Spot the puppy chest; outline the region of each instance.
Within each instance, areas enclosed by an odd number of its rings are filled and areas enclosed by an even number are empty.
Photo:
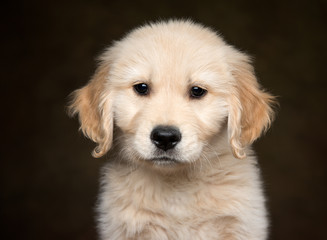
[[[115,211],[115,216],[119,215],[128,222],[128,218],[133,218],[142,219],[146,222],[160,222],[167,218],[171,222],[184,222],[182,223],[192,222],[196,219],[199,221],[206,221],[228,213],[226,212],[228,203],[230,199],[226,198],[223,193],[219,194],[219,186],[209,185],[205,185],[197,183],[168,183],[156,178],[150,179],[143,178],[138,181],[132,177],[122,182],[116,181],[109,184],[108,188],[109,192],[103,194],[107,195],[106,198],[110,199],[108,206],[111,210],[109,211]],[[116,191],[111,190],[116,189]]]

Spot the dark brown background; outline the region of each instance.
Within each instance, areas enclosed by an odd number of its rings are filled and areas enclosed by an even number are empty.
[[[326,175],[326,83],[327,3],[321,0],[303,1],[167,1],[46,1],[12,1],[1,5],[1,116],[2,120],[1,181],[0,191],[1,203],[1,239],[70,239],[87,240],[96,239],[94,216],[93,210],[98,189],[99,168],[106,160],[94,160],[90,155],[93,144],[78,133],[78,122],[65,116],[65,108],[68,93],[85,84],[95,70],[95,59],[102,49],[134,27],[149,21],[174,17],[190,18],[219,30],[228,42],[253,55],[257,75],[262,84],[274,94],[279,96],[280,107],[277,119],[266,136],[255,144],[260,159],[271,218],[271,239],[324,239],[327,221]]]

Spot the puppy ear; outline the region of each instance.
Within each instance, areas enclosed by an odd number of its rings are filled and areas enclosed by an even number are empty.
[[[234,90],[234,94],[231,94],[230,103],[230,108],[228,124],[230,140],[231,145],[233,150],[234,156],[241,159],[246,157],[244,150],[244,148],[254,142],[262,133],[268,129],[274,117],[274,113],[272,107],[275,102],[275,98],[271,95],[260,89],[259,85],[254,74],[254,70],[248,57],[241,53],[237,52],[234,57],[231,63],[232,68],[231,71],[235,81]]]
[[[113,126],[113,119],[112,108],[110,98],[110,93],[106,93],[105,90],[106,81],[109,71],[109,64],[102,63],[96,71],[93,77],[87,85],[82,88],[75,91],[71,94],[72,100],[68,109],[70,117],[71,116],[79,115],[80,129],[83,133],[83,134],[99,145],[92,152],[93,157],[99,158],[105,154],[110,148],[112,144]]]

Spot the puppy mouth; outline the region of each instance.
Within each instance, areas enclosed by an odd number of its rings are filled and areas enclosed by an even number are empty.
[[[167,157],[154,157],[156,158],[151,158],[150,161],[157,165],[169,165],[178,164],[179,162],[179,160],[173,158]]]

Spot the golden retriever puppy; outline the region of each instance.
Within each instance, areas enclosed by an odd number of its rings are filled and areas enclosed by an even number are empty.
[[[269,126],[273,117],[272,105],[274,101],[273,97],[261,89],[256,79],[248,56],[229,45],[213,31],[200,25],[187,21],[169,21],[150,24],[136,29],[102,53],[97,71],[89,83],[84,87],[74,92],[70,108],[71,115],[78,114],[82,132],[97,144],[92,156],[100,157],[108,152],[109,162],[103,169],[102,186],[98,207],[98,226],[101,239],[152,239],[156,240],[229,239],[245,240],[267,239],[267,222],[264,198],[256,158],[250,148],[251,143],[259,137]]]

